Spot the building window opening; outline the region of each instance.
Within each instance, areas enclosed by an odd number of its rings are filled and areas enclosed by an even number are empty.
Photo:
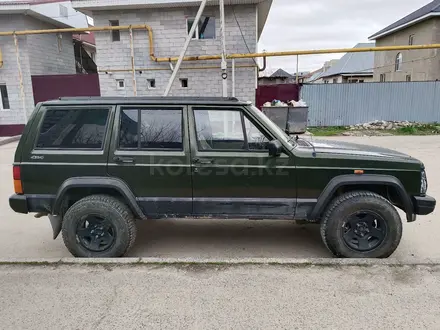
[[[156,83],[155,79],[147,79],[148,87],[150,89],[155,89],[156,87]]]
[[[7,86],[4,84],[0,84],[0,95],[1,99],[0,110],[6,110],[10,109],[9,97],[8,96]]]
[[[186,78],[182,78],[181,80],[180,78],[181,86],[181,87],[186,88],[188,88],[188,79]]]
[[[112,30],[111,33],[112,42],[116,42],[120,41],[120,30]],[[109,25],[114,27],[115,26],[119,26],[119,20],[110,20],[109,23]]]
[[[401,71],[402,67],[403,60],[403,56],[402,53],[398,53],[396,57],[395,64],[395,71]]]
[[[120,90],[124,90],[125,88],[125,81],[122,79],[118,79],[117,81],[116,79],[117,85],[117,89]]]
[[[216,29],[215,18],[213,17],[204,17],[202,16],[197,26],[194,34],[193,35],[193,39],[215,39],[216,35]],[[196,19],[192,18],[188,18],[190,19],[187,19],[187,33],[189,33]]]

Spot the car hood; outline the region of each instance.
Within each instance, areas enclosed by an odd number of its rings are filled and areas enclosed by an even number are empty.
[[[314,148],[316,153],[324,154],[326,153],[330,154],[353,155],[363,156],[406,159],[408,160],[413,159],[412,157],[403,153],[393,150],[375,146],[365,145],[345,142],[333,140],[319,140],[307,141],[301,139],[297,141],[299,148],[308,148],[312,149]]]

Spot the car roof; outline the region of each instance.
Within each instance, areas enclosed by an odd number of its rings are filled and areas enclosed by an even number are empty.
[[[116,104],[121,105],[138,105],[142,104],[151,105],[196,105],[246,105],[250,102],[244,102],[232,97],[154,97],[62,97],[58,99],[42,102],[43,105],[82,105],[86,104],[95,105],[112,105]]]

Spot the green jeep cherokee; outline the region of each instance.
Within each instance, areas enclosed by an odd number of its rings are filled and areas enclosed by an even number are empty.
[[[21,213],[37,213],[35,217],[48,216],[52,225],[54,240],[61,231],[65,245],[75,257],[120,257],[128,252],[136,237],[135,221],[156,218],[227,218],[303,220],[320,223],[322,238],[329,250],[337,257],[382,258],[392,255],[401,240],[402,222],[395,207],[404,210],[408,222],[414,221],[417,216],[432,213],[437,201],[427,195],[427,180],[423,163],[409,156],[389,149],[338,142],[310,141],[289,136],[252,105],[233,98],[63,98],[38,104],[26,126],[16,151],[13,169],[15,193],[9,200],[12,210]]]

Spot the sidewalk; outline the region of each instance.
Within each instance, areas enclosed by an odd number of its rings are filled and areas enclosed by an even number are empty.
[[[21,136],[22,135],[17,135],[19,136],[5,137],[0,137],[0,146],[10,143],[15,142],[20,140]]]
[[[0,321],[3,329],[120,329],[351,329],[440,329],[440,266],[393,265],[355,266],[272,265],[262,264],[251,265],[209,264],[196,264],[80,265],[0,265]]]

